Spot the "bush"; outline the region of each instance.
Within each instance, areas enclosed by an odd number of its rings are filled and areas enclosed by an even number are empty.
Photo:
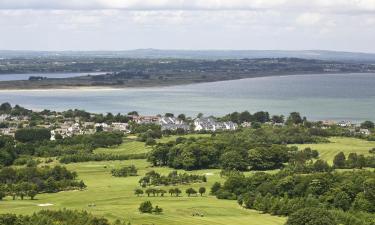
[[[146,202],[142,202],[139,207],[139,211],[142,213],[152,213],[153,211],[153,207],[151,202],[149,201],[144,201]]]
[[[338,224],[335,220],[331,213],[324,209],[316,208],[304,208],[292,214],[291,214],[286,223],[286,225],[336,225]]]
[[[45,140],[49,140],[51,138],[51,134],[49,129],[41,128],[25,128],[21,129],[18,129],[15,134],[15,138],[16,140],[24,143],[27,142],[36,142]]]

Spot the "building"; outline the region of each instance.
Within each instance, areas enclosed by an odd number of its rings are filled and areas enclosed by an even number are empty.
[[[238,126],[237,124],[230,121],[224,122],[217,122],[214,118],[208,117],[204,118],[199,118],[195,119],[194,123],[195,129],[193,130],[198,131],[212,131],[214,132],[218,130],[235,130],[239,127]]]

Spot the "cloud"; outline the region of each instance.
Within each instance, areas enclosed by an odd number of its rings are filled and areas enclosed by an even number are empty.
[[[318,24],[321,20],[322,18],[321,14],[315,13],[304,13],[300,15],[299,15],[296,20],[297,24],[305,26],[310,26]]]
[[[332,12],[339,13],[367,13],[375,11],[375,0],[0,0],[0,9],[54,9],[77,10],[94,10],[107,9],[130,10],[276,10],[285,11],[289,10],[298,11],[303,10]]]

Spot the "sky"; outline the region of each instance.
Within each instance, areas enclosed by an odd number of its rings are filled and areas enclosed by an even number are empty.
[[[287,50],[318,49],[375,53],[375,0],[0,0],[0,50],[122,50],[152,48],[163,49],[206,49],[273,50]]]

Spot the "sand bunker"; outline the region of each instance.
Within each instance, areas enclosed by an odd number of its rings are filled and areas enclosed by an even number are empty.
[[[45,203],[43,204],[38,204],[38,206],[42,207],[53,206],[53,204],[49,203]]]

